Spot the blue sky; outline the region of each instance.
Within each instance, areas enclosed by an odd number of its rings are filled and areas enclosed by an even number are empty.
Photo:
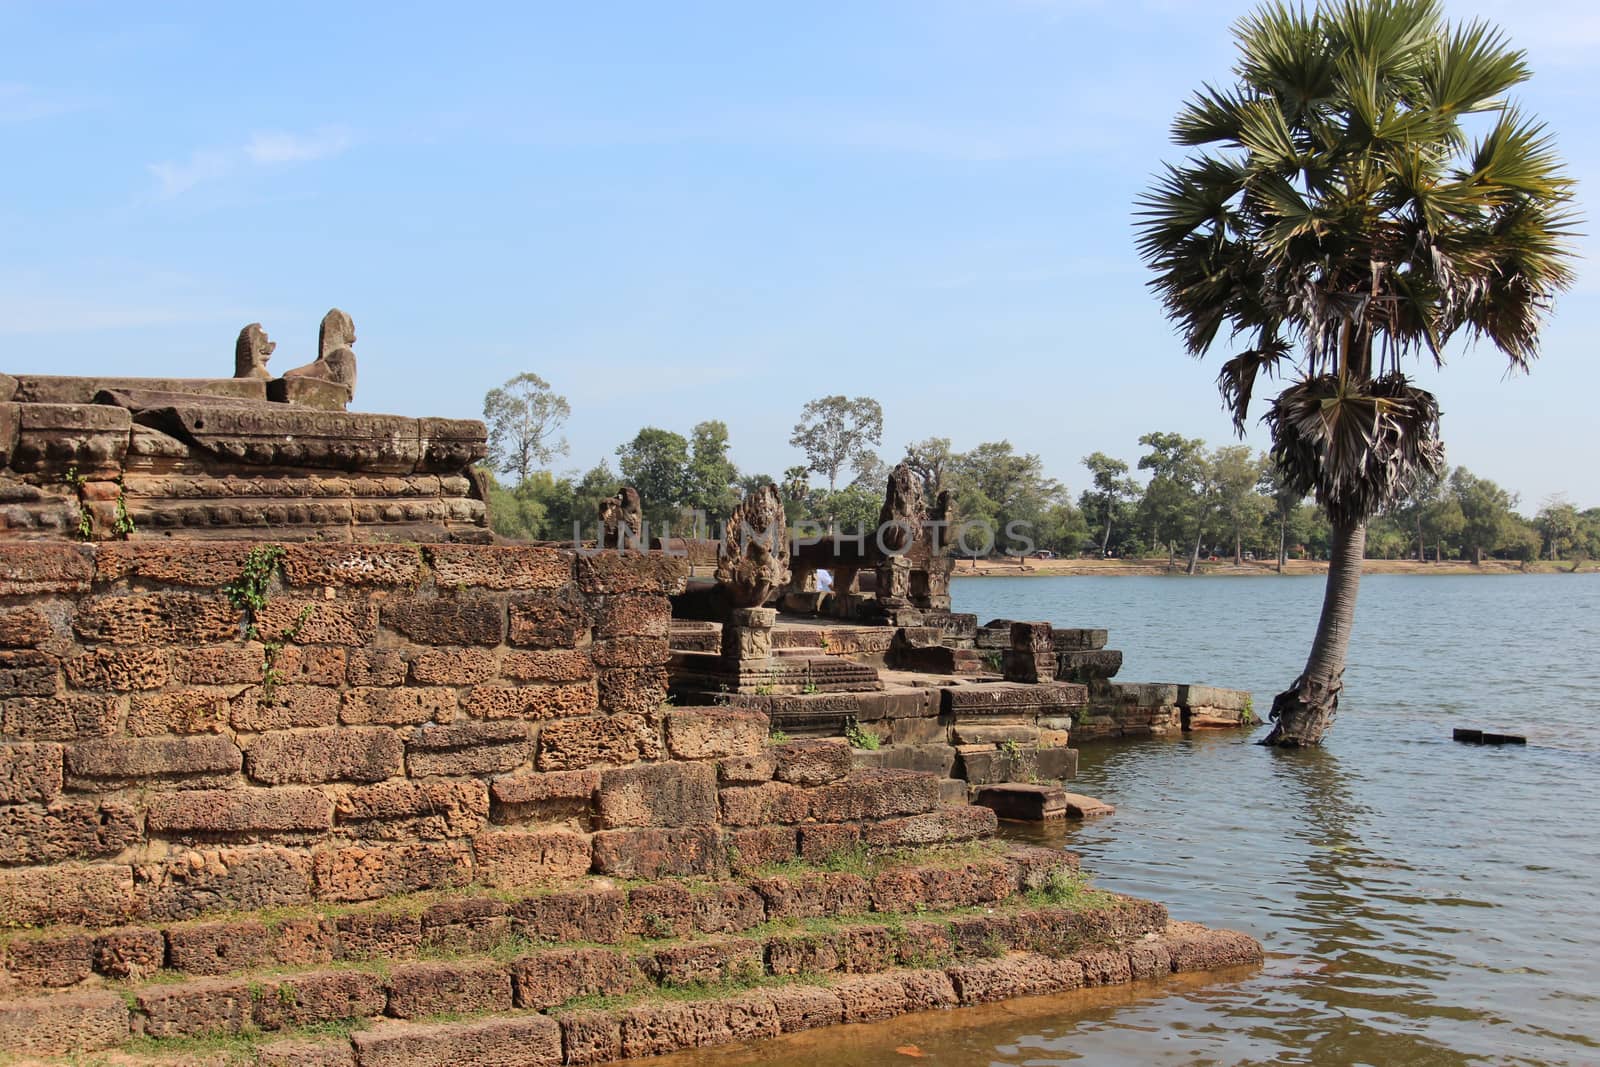
[[[1043,459],[1076,492],[1086,480],[1079,458],[1096,449],[1136,459],[1138,435],[1159,428],[1226,443],[1230,429],[1212,385],[1217,363],[1186,358],[1147,291],[1132,245],[1129,205],[1164,158],[1168,119],[1189,90],[1227,76],[1239,3],[1045,0],[774,4],[741,2],[485,5],[0,4],[0,133],[10,149],[0,177],[0,369],[17,372],[227,376],[239,327],[260,320],[277,343],[276,371],[310,359],[321,313],[337,304],[356,319],[360,410],[476,417],[484,391],[523,370],[537,371],[572,401],[569,467],[589,467],[647,423],[683,432],[705,417],[726,420],[740,467],[775,474],[799,459],[786,440],[803,402],[830,393],[877,396],[886,408],[885,458],[925,435],[951,436],[959,449],[1002,437]],[[1600,287],[1587,260],[1577,290],[1562,300],[1534,374],[1508,380],[1493,350],[1457,353],[1443,376],[1421,375],[1441,395],[1451,459],[1520,492],[1530,510],[1550,492],[1600,505],[1594,407]],[[1587,198],[1600,176],[1600,15],[1576,0],[1463,0],[1451,13],[1495,19],[1530,53],[1536,76],[1520,99],[1551,124]]]

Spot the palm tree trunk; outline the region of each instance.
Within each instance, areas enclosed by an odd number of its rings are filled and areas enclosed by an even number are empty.
[[[1100,555],[1102,559],[1105,558],[1108,546],[1112,523],[1112,518],[1108,509],[1105,526],[1100,546]]]
[[[1203,526],[1197,529],[1188,567],[1187,574],[1191,576],[1197,574],[1198,560],[1201,540],[1203,535]]]
[[[1425,546],[1422,520],[1419,513],[1417,521],[1417,561],[1420,563],[1425,562]]]
[[[1280,575],[1284,573],[1286,566],[1287,553],[1286,542],[1286,518],[1280,516],[1280,533],[1278,551],[1278,562],[1277,571]]]
[[[1275,697],[1271,714],[1275,725],[1263,744],[1281,747],[1300,747],[1320,744],[1336,713],[1345,668],[1364,555],[1366,528],[1364,522],[1334,525],[1331,558],[1321,615],[1313,646],[1302,675],[1288,689]]]
[[[1234,561],[1236,567],[1242,565],[1242,559],[1241,532],[1237,527],[1235,533],[1235,548]]]

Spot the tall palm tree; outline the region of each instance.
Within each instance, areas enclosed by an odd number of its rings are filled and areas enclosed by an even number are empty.
[[[1554,296],[1572,283],[1573,189],[1544,126],[1526,117],[1505,95],[1530,76],[1525,55],[1486,22],[1449,25],[1437,0],[1323,0],[1313,9],[1270,2],[1235,24],[1239,55],[1231,88],[1204,87],[1183,107],[1171,126],[1175,142],[1196,149],[1180,166],[1168,166],[1137,203],[1138,248],[1155,275],[1152,284],[1194,355],[1204,355],[1226,331],[1234,353],[1221,368],[1218,385],[1240,433],[1259,377],[1282,377],[1290,383],[1266,408],[1273,458],[1290,485],[1314,496],[1333,524],[1333,552],[1318,631],[1303,673],[1274,700],[1269,745],[1319,744],[1337,709],[1370,516],[1402,493],[1415,473],[1436,471],[1442,461],[1436,399],[1407,380],[1403,366],[1412,356],[1441,366],[1451,338],[1488,339],[1518,371],[1529,367]]]

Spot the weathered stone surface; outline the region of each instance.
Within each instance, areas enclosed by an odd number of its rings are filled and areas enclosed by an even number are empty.
[[[409,774],[414,777],[433,775],[462,775],[509,771],[527,762],[533,751],[533,743],[525,726],[517,722],[497,723],[460,723],[448,726],[432,725],[418,730],[406,744],[406,764]]]
[[[486,719],[520,719],[530,721],[591,715],[599,709],[596,690],[587,683],[517,686],[495,685],[478,685],[467,692],[461,702],[462,709],[471,717]]]
[[[666,636],[654,637],[619,637],[595,641],[590,650],[591,657],[597,666],[603,668],[641,668],[656,667],[666,664],[671,654]]]
[[[44,643],[54,637],[55,629],[48,616],[36,606],[22,606],[0,609],[0,647],[15,648],[32,648]]]
[[[346,969],[297,973],[256,986],[250,1021],[260,1029],[270,1031],[286,1027],[300,1027],[346,1020],[365,1019],[382,1013],[386,1002],[385,981],[378,975]]]
[[[325,794],[314,788],[196,790],[152,796],[148,810],[148,824],[151,832],[180,838],[325,832],[330,828],[333,806]]]
[[[150,1037],[168,1038],[214,1034],[237,1033],[252,1021],[254,1002],[252,983],[239,979],[219,978],[198,980],[170,986],[150,986],[136,992],[136,1005],[142,1017],[143,1032]]]
[[[865,975],[840,981],[831,988],[843,1006],[843,1019],[847,1022],[865,1022],[890,1018],[904,1013],[909,1010],[904,986],[897,977],[888,975]]]
[[[410,665],[411,681],[420,685],[469,685],[489,680],[495,676],[497,670],[496,655],[490,648],[453,648],[441,647],[425,649],[414,657]]]
[[[848,745],[841,742],[822,740],[794,740],[773,746],[775,766],[774,776],[777,780],[805,787],[823,785],[846,777],[852,769],[851,751]]]
[[[313,857],[316,894],[321,899],[336,901],[358,901],[420,890],[463,885],[470,879],[471,863],[465,850],[446,843],[418,842],[381,845],[335,846],[319,849]]]
[[[762,944],[752,939],[739,938],[681,943],[657,950],[643,962],[657,984],[671,985],[714,984],[731,981],[746,981],[760,976],[764,971]]]
[[[354,1053],[348,1040],[340,1035],[321,1040],[307,1039],[292,1039],[276,1041],[260,1046],[256,1054],[258,1067],[356,1067]]]
[[[655,878],[670,875],[715,875],[721,871],[724,861],[720,835],[714,827],[675,829],[632,829],[601,831],[593,839],[594,868],[597,873],[623,878]]]
[[[588,835],[561,830],[509,831],[481,833],[473,840],[475,881],[496,888],[512,888],[543,884],[578,877],[589,872],[591,862],[591,845]]]
[[[667,749],[675,758],[692,760],[755,755],[765,748],[770,730],[769,720],[763,712],[718,708],[686,708],[667,712],[664,718]]]
[[[808,862],[822,865],[831,859],[857,847],[862,839],[861,827],[853,824],[812,824],[799,828],[799,839],[800,856]]]
[[[323,599],[294,596],[275,596],[255,615],[255,623],[262,639],[281,642],[291,641],[304,645],[333,645],[346,646],[365,645],[377,632],[377,611],[375,603],[364,599]]]
[[[254,687],[229,703],[230,720],[235,730],[254,732],[295,728],[330,727],[338,723],[340,711],[340,695],[337,689],[320,685],[278,685],[268,692],[265,687]]]
[[[538,1014],[508,1018],[437,1024],[386,1022],[351,1035],[359,1067],[463,1067],[470,1064],[493,1064],[497,1067],[556,1067],[563,1062],[561,1028],[554,1018]]]
[[[426,551],[436,584],[441,587],[463,586],[492,590],[534,590],[559,588],[572,581],[574,554],[569,551],[539,546],[492,546],[439,544],[427,546]]]
[[[591,625],[590,604],[572,589],[568,588],[546,593],[534,593],[513,597],[509,603],[509,643],[514,646],[539,649],[569,649],[585,644]]]
[[[346,678],[351,686],[398,686],[405,680],[408,665],[398,649],[352,649],[349,655]]]
[[[646,717],[638,715],[614,715],[547,722],[539,730],[537,763],[540,770],[563,770],[582,769],[599,765],[622,765],[653,755],[657,746],[654,729]]]
[[[69,741],[85,738],[104,737],[115,732],[121,706],[120,698],[93,694],[68,694],[55,697],[17,697],[0,701],[0,718],[4,732],[10,739],[29,741]]]
[[[787,862],[798,856],[798,832],[794,827],[780,826],[757,826],[748,828],[728,831],[725,835],[725,843],[730,869],[736,874],[753,873],[768,865]]]
[[[763,993],[752,993],[737,998],[692,1002],[658,1002],[624,1009],[620,1014],[623,1056],[628,1057],[656,1055],[687,1048],[715,1046],[740,1041],[754,1041],[776,1036],[778,1029],[777,1013],[770,999]]]
[[[263,922],[252,920],[177,925],[166,931],[169,966],[192,975],[215,976],[259,966],[273,958],[275,943],[272,934]]]
[[[1225,967],[1260,964],[1264,958],[1261,945],[1245,934],[1228,930],[1210,930],[1195,924],[1175,923],[1168,930],[1165,940],[1173,972],[1180,972],[1212,970]]]
[[[122,997],[114,992],[85,992],[9,1001],[0,1005],[0,1048],[24,1054],[53,1055],[106,1049],[128,1039],[131,1012]]]
[[[166,949],[165,940],[160,931],[138,927],[128,927],[104,932],[95,937],[93,947],[93,965],[95,971],[110,978],[136,980],[157,972],[164,964]]]
[[[157,592],[89,597],[79,603],[72,627],[82,640],[124,645],[195,645],[225,641],[240,635],[241,613],[225,597],[190,593]]]
[[[668,684],[667,670],[660,667],[641,668],[608,668],[598,672],[598,696],[601,710],[609,714],[642,714],[654,712],[663,706],[666,699]]]
[[[612,944],[622,941],[625,931],[626,896],[621,890],[597,888],[532,896],[513,905],[511,910],[514,930],[533,940],[548,942],[586,942]]]
[[[287,584],[299,586],[389,586],[414,584],[420,577],[422,561],[418,546],[398,544],[302,542],[286,545],[281,567]]]
[[[334,781],[375,782],[401,773],[405,748],[395,733],[387,729],[355,727],[314,730],[294,733],[269,733],[258,738],[249,750],[246,759],[247,772],[252,779],[269,784],[330,782]]]
[[[0,555],[0,596],[17,596],[64,592],[87,592],[94,573],[93,551],[85,546],[67,544],[8,542],[5,552]]]
[[[137,914],[152,920],[191,919],[205,912],[223,910],[248,910],[305,904],[311,899],[311,862],[304,853],[280,847],[254,847],[178,850],[155,862],[139,865],[135,870],[134,890]]]
[[[776,767],[776,759],[773,750],[769,748],[751,755],[730,757],[719,760],[717,764],[718,782],[724,785],[762,784],[773,779]]]
[[[468,836],[482,828],[489,815],[488,787],[479,780],[424,779],[386,782],[353,788],[339,796],[334,808],[339,826],[359,835],[390,839],[417,837],[428,839]]]
[[[635,637],[666,638],[669,632],[671,620],[671,602],[659,595],[636,594],[606,597],[597,614],[594,634],[598,638]]]
[[[771,824],[794,824],[806,821],[813,814],[812,799],[801,787],[774,781],[746,787],[728,787],[721,790],[719,797],[722,822],[729,826],[759,826]]]
[[[839,998],[831,989],[804,985],[777,986],[766,993],[776,1012],[781,1033],[791,1033],[838,1024],[843,1021],[843,1006]]]
[[[46,937],[13,939],[5,948],[5,969],[13,979],[22,985],[37,988],[59,988],[75,985],[89,977],[93,968],[93,941],[82,933]]]
[[[537,772],[496,779],[489,787],[492,801],[491,817],[497,822],[508,822],[576,820],[586,826],[591,814],[594,794],[600,785],[601,773],[597,770]]]
[[[933,775],[907,771],[857,771],[849,778],[808,791],[812,818],[818,821],[835,821],[886,818],[901,815],[912,815],[934,810],[939,804],[938,779]]]
[[[0,744],[0,803],[49,802],[61,793],[63,782],[63,748],[60,744],[42,743],[18,743],[14,744]]]
[[[1052,636],[1052,648],[1058,652],[1096,651],[1104,648],[1108,635],[1105,629],[1054,629]]]
[[[978,961],[951,968],[946,972],[962,1005],[988,1003],[1017,997],[1061,992],[1081,987],[1084,983],[1081,968],[1077,962],[1029,954],[1014,954],[998,959]]]
[[[367,687],[363,686],[345,691],[340,712],[340,720],[347,724],[413,725],[433,721],[448,721],[454,713],[458,696],[453,689],[439,687]]]
[[[948,807],[924,814],[889,820],[867,825],[863,831],[863,838],[871,848],[901,848],[984,839],[994,834],[998,826],[996,813],[986,807],[964,806]]]
[[[68,859],[91,859],[112,856],[142,839],[139,813],[132,806],[122,803],[71,802],[59,800],[47,807],[32,805],[0,808],[0,863],[11,864],[57,863]]]
[[[347,650],[335,647],[291,645],[278,650],[272,667],[283,685],[301,685],[331,687],[343,687],[347,666]]]
[[[161,648],[137,647],[133,648],[97,648],[68,659],[62,664],[69,685],[76,689],[121,691],[157,689],[169,684],[171,673],[167,650]],[[46,693],[53,692],[53,683]]]
[[[610,595],[632,593],[649,593],[671,595],[683,592],[688,570],[685,559],[655,553],[601,552],[590,554],[579,554],[576,563],[577,584],[582,593],[590,595]]]
[[[174,655],[175,666],[174,678],[184,685],[223,685],[260,683],[265,667],[264,651],[261,645],[253,642],[242,645],[228,645],[178,649]]]
[[[708,764],[680,763],[656,763],[604,771],[596,797],[599,826],[603,829],[626,827],[677,827],[714,824],[718,821],[716,768]]]
[[[578,1067],[608,1063],[622,1057],[620,1022],[613,1014],[605,1011],[579,1010],[561,1013],[557,1018],[561,1026],[566,1064]]]
[[[492,960],[409,964],[396,968],[388,980],[388,1014],[401,1019],[414,1019],[441,1014],[470,1014],[509,1010],[512,1005],[512,982],[510,972],[502,965]]]
[[[421,916],[377,910],[370,912],[356,912],[340,915],[335,920],[339,957],[351,960],[391,960],[414,955],[424,941]]]
[[[138,693],[131,698],[127,724],[128,732],[136,736],[156,736],[166,734],[192,734],[220,732],[230,720],[236,705],[226,690],[217,689],[184,688],[156,693]],[[243,718],[255,706],[254,698],[245,698],[237,702]]]
[[[401,596],[385,602],[380,613],[383,625],[421,644],[438,645],[473,645],[494,646],[503,643],[506,631],[506,609],[503,599],[490,596],[464,594],[457,596],[429,598],[417,596]]]
[[[751,887],[765,902],[769,920],[815,918],[858,913],[870,910],[871,898],[870,885],[861,876],[845,872],[819,872],[812,874],[752,879]]]
[[[512,965],[517,1007],[542,1011],[578,997],[603,995],[620,996],[640,988],[644,983],[644,977],[630,956],[624,953],[601,949],[561,949],[524,955]]]
[[[467,953],[488,953],[504,942],[510,933],[509,907],[499,899],[484,897],[470,897],[443,901],[426,909],[421,916],[421,934],[423,944],[448,952]]]
[[[108,739],[82,742],[67,747],[65,755],[65,765],[68,784],[73,787],[96,788],[108,783],[146,779],[186,777],[207,778],[232,774],[240,770],[243,760],[238,745],[227,737],[205,735],[181,738]]]
[[[550,650],[513,650],[506,652],[500,666],[500,676],[513,681],[524,682],[566,683],[588,681],[596,677],[593,662],[583,651],[554,649]]]

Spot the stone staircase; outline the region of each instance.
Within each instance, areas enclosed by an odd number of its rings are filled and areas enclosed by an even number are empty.
[[[17,1054],[44,1056],[96,1049],[139,1053],[126,1062],[316,1064],[375,1067],[457,1064],[536,1065],[585,1064],[767,1037],[810,1027],[1259,961],[1260,948],[1243,935],[1170,924],[1163,906],[1089,888],[1068,853],[986,839],[879,851],[860,845],[716,878],[664,878],[640,885],[595,877],[556,889],[492,893],[474,889],[418,894],[361,905],[275,910],[148,928],[15,934],[4,948],[11,980],[38,990],[0,1002],[0,1044]],[[967,809],[975,834],[994,819],[985,809]]]

